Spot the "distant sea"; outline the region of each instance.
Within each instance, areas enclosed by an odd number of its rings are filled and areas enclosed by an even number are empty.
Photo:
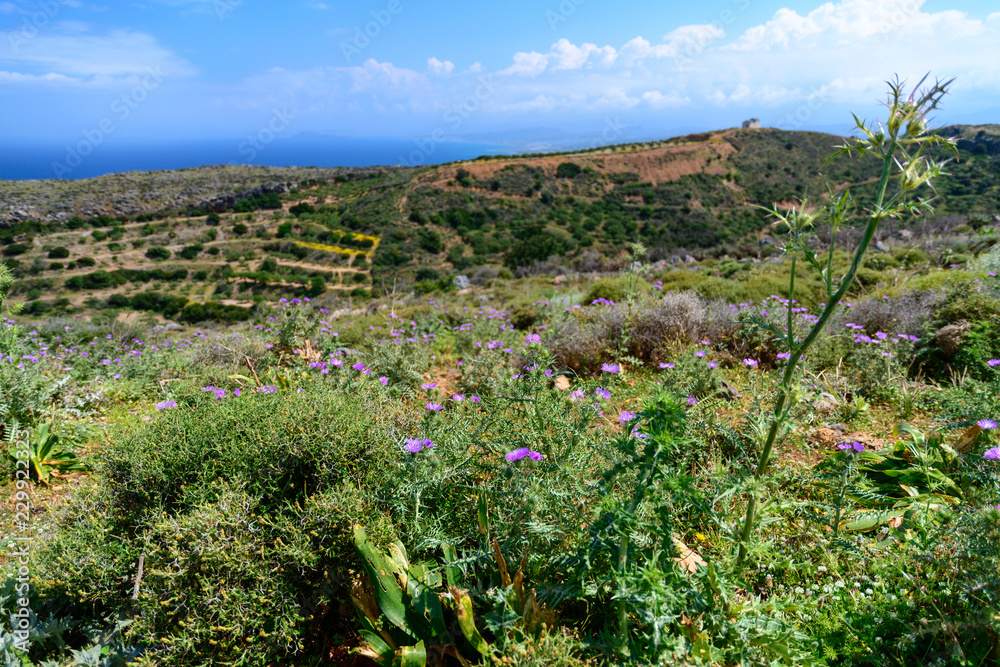
[[[254,146],[244,139],[195,141],[150,145],[93,144],[84,140],[74,144],[49,145],[5,142],[0,143],[0,179],[83,179],[116,172],[162,170],[222,164],[249,164],[257,166],[350,167],[393,165],[419,166],[471,159],[486,155],[511,154],[524,151],[513,147],[483,143],[435,142],[429,138],[414,140],[325,137],[284,139]]]

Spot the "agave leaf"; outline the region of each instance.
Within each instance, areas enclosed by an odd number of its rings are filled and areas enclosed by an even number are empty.
[[[380,610],[391,623],[415,640],[417,636],[408,623],[403,591],[393,573],[394,569],[387,559],[368,541],[366,533],[360,525],[356,525],[354,529],[355,547],[361,557],[364,568],[373,586],[376,602]]]
[[[421,632],[421,637],[439,637],[447,635],[447,626],[444,620],[444,613],[441,601],[436,592],[411,571],[411,576],[407,577],[406,589],[409,596],[412,613],[420,619],[421,623],[417,623],[412,617],[410,620],[411,627]]]
[[[361,630],[360,634],[365,642],[356,651],[361,655],[384,667],[391,667],[395,653],[394,648],[387,644],[382,637],[378,634],[369,630]]]
[[[393,667],[425,667],[427,663],[427,654],[424,643],[422,640],[413,646],[400,648],[397,652],[393,663]]]
[[[481,634],[476,626],[472,601],[469,595],[456,587],[452,586],[450,591],[460,627],[466,639],[484,659],[491,654],[491,648]]]
[[[459,569],[452,564],[457,560],[457,553],[453,545],[446,543],[441,546],[445,557],[446,566],[445,569],[447,580],[449,586],[457,586],[461,579],[461,573]]]
[[[389,557],[385,556],[369,542],[363,528],[358,524],[355,528],[355,545],[374,589],[376,600],[381,611],[390,622],[409,636],[413,640],[436,637],[447,633],[440,601],[434,592],[416,577],[412,576],[408,569],[409,565],[404,546],[397,541],[390,548]]]

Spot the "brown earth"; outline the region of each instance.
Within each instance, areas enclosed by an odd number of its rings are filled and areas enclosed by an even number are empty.
[[[559,165],[565,162],[572,162],[584,168],[590,167],[596,171],[607,173],[637,173],[641,182],[657,184],[676,180],[684,176],[700,173],[718,174],[723,175],[727,173],[726,161],[736,150],[730,143],[724,140],[725,134],[720,132],[712,135],[706,142],[673,143],[650,149],[642,149],[584,153],[463,163],[460,167],[465,169],[474,177],[481,180],[490,180],[502,169],[511,165],[538,167],[554,178]],[[441,187],[447,187],[450,180],[454,178],[458,168],[447,167],[433,171],[418,181],[424,185],[431,184]]]

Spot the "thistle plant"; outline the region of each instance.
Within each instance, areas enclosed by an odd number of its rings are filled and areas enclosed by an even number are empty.
[[[738,539],[737,565],[744,563],[756,519],[759,489],[765,479],[776,440],[789,421],[798,363],[828,323],[844,296],[851,287],[870,243],[883,220],[921,214],[932,210],[929,201],[919,196],[924,187],[932,187],[933,180],[942,173],[946,162],[936,159],[941,149],[956,150],[954,142],[928,129],[928,115],[938,107],[952,81],[939,81],[922,90],[926,75],[908,97],[904,92],[904,84],[898,79],[888,82],[887,121],[869,125],[854,115],[858,137],[850,139],[832,156],[869,157],[880,160],[882,165],[871,208],[862,213],[866,220],[863,234],[847,271],[837,284],[834,277],[834,252],[838,230],[854,216],[858,207],[849,189],[831,197],[825,205],[812,211],[805,204],[786,212],[773,209],[776,224],[788,227],[788,241],[784,251],[792,257],[788,293],[787,329],[783,331],[759,317],[754,322],[784,342],[789,355],[770,419],[770,424],[750,487],[747,508]],[[797,338],[793,324],[793,310],[796,273],[800,256],[820,277],[826,293],[826,303],[819,317],[803,339]],[[819,256],[810,245],[813,230],[821,222],[831,226],[831,241],[825,258]]]
[[[6,264],[0,263],[0,355],[8,354],[16,346],[20,333],[19,328],[11,321],[6,321],[6,317],[20,311],[21,303],[14,306],[5,302],[6,291],[13,282],[13,278]]]

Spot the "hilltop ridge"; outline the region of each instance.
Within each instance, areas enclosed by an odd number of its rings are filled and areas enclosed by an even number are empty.
[[[826,159],[845,139],[827,134],[762,128],[721,130],[662,140],[559,153],[489,157],[429,167],[291,168],[219,166],[155,172],[131,172],[78,181],[0,181],[0,247],[18,282],[14,290],[35,299],[57,297],[52,303],[75,307],[143,289],[147,283],[195,302],[246,308],[273,292],[321,294],[325,291],[362,296],[385,285],[433,281],[483,268],[521,270],[546,263],[553,256],[598,266],[620,254],[631,241],[645,243],[652,261],[689,254],[743,257],[757,256],[769,222],[766,210],[848,187],[863,203],[877,174],[866,160]],[[1000,162],[991,153],[997,126],[953,126],[962,154],[937,183],[937,214],[993,218],[1000,200]]]

